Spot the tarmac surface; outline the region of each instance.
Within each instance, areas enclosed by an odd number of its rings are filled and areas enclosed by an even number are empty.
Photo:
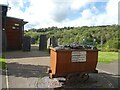
[[[120,69],[117,68],[120,66],[120,60],[107,64],[103,63],[99,63],[98,62],[97,67],[99,70],[103,70],[107,72],[108,73],[115,75],[120,75]]]
[[[6,52],[5,55],[7,59],[7,74],[6,76],[6,71],[3,71],[2,75],[3,81],[2,79],[3,84],[3,88],[59,88],[57,89],[62,88],[118,88],[119,84],[118,79],[120,79],[120,77],[118,71],[118,63],[117,61],[113,63],[107,64],[98,63],[97,68],[99,72],[97,73],[99,74],[91,73],[89,75],[90,77],[88,81],[83,83],[84,82],[79,82],[75,80],[74,80],[71,82],[67,82],[66,83],[65,78],[59,78],[49,79],[49,75],[47,72],[47,70],[49,66],[50,57],[48,52],[44,51],[39,51],[35,49],[37,47],[33,47],[31,51],[29,52],[18,51],[14,51]],[[8,85],[6,85],[6,82],[8,82]]]

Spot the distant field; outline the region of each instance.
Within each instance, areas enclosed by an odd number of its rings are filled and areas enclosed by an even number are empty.
[[[98,55],[98,61],[102,63],[108,63],[113,62],[117,60],[118,60],[118,52],[99,52]]]

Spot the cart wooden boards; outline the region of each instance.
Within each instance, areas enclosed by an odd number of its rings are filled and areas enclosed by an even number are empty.
[[[96,67],[98,60],[98,50],[96,49],[97,50],[87,49],[62,49],[50,48],[50,65],[49,72],[50,78],[64,77],[68,80],[72,78],[73,77],[78,77],[82,80],[87,80],[89,77],[88,73],[95,72],[97,72]]]

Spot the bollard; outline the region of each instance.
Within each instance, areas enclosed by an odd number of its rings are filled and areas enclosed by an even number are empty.
[[[47,48],[47,39],[46,35],[40,35],[40,41],[39,46],[39,50],[46,50]]]
[[[24,37],[23,38],[23,43],[22,50],[25,51],[30,51],[31,49],[31,37],[26,36]]]

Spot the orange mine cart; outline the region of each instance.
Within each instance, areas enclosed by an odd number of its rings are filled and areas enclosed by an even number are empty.
[[[50,48],[50,66],[49,70],[50,78],[64,77],[68,79],[70,79],[71,76],[75,76],[76,75],[80,77],[83,77],[84,76],[87,80],[89,77],[88,73],[93,72],[97,72],[96,67],[98,59],[98,51],[96,48],[95,50],[89,49],[82,49],[84,50],[80,49],[82,50],[78,49],[62,49]]]

